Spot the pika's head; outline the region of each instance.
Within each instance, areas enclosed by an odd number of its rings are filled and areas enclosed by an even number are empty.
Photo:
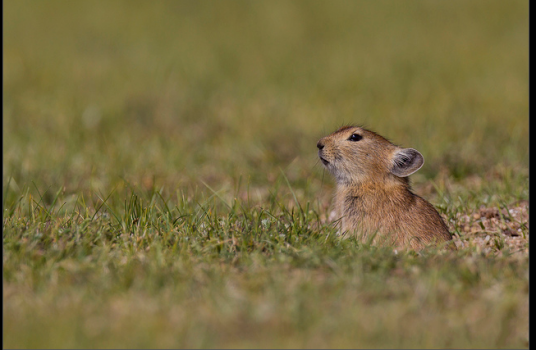
[[[417,150],[410,148],[402,148],[395,145],[383,137],[373,132],[357,126],[345,126],[330,135],[319,140],[317,144],[319,157],[323,164],[334,177],[339,184],[355,184],[370,181],[388,181],[389,179],[404,178],[412,174],[421,168],[424,163],[424,158]]]

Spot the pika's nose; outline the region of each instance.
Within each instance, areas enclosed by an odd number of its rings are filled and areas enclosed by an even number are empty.
[[[321,150],[324,148],[324,144],[320,141],[322,140],[318,141],[317,146],[318,149]]]

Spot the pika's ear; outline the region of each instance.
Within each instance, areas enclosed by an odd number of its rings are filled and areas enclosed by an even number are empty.
[[[412,148],[405,148],[397,151],[393,154],[391,173],[397,176],[402,177],[406,177],[412,174],[421,168],[424,163],[424,159],[421,153],[416,150]]]

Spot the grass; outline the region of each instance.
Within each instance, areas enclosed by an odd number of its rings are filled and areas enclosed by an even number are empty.
[[[316,347],[417,347],[440,348],[528,347],[528,253],[514,249],[502,226],[519,226],[522,247],[528,248],[528,221],[510,215],[508,210],[528,200],[528,1],[306,2],[135,2],[14,2],[4,3],[3,266],[4,344],[6,348]],[[349,239],[340,241],[328,220],[334,183],[316,161],[316,141],[346,122],[364,124],[401,145],[418,149],[425,156],[425,166],[411,178],[416,192],[434,203],[460,242],[468,243],[457,252],[398,252]],[[491,228],[472,216],[485,208],[501,209]],[[489,243],[475,245],[481,234],[489,236]],[[474,224],[480,232],[464,230]]]

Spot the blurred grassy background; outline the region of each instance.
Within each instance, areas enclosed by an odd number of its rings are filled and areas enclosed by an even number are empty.
[[[454,178],[486,173],[498,165],[528,168],[528,1],[459,1],[439,2],[343,1],[197,2],[191,1],[127,2],[115,1],[75,2],[59,1],[39,2],[11,1],[5,3],[4,30],[4,187],[9,176],[18,187],[33,180],[40,188],[65,188],[68,193],[97,190],[107,193],[124,178],[134,183],[156,183],[171,189],[202,181],[217,187],[243,177],[255,187],[273,183],[281,166],[293,184],[320,183],[323,174],[316,160],[316,139],[347,123],[365,124],[401,145],[420,149],[427,162],[420,174],[432,179],[442,170]]]
[[[458,234],[457,214],[471,214],[471,209],[528,199],[528,1],[279,1],[4,1],[3,187],[4,191],[4,331],[7,347],[239,347],[271,345],[275,347],[520,347],[528,345],[528,257],[492,256],[470,251],[450,256],[399,254],[334,239],[328,226],[316,219],[328,213],[333,183],[317,161],[316,140],[344,124],[363,124],[403,146],[419,149],[427,162],[412,178],[419,193],[432,200]],[[220,203],[196,206],[213,193],[206,184],[233,207],[217,212]],[[305,211],[298,215],[291,208],[293,200],[281,175],[283,171]],[[523,222],[523,236],[528,235],[528,223]],[[112,195],[104,208],[100,199]]]

